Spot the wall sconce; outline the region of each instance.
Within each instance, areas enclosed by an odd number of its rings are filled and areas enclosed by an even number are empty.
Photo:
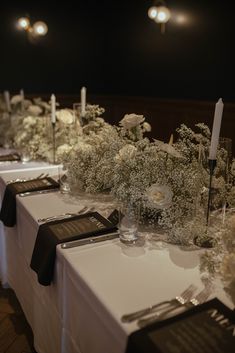
[[[148,13],[149,18],[160,24],[161,32],[163,35],[165,32],[165,25],[169,20],[171,16],[171,13],[169,9],[166,5],[165,1],[155,1],[153,5],[149,8]]]
[[[30,23],[30,21],[28,17],[22,17],[17,20],[17,25],[18,29],[23,30],[25,30],[28,34],[30,36],[34,38],[40,36],[44,36],[46,35],[48,31],[48,27],[45,22],[41,21],[39,21],[35,22],[32,26]]]

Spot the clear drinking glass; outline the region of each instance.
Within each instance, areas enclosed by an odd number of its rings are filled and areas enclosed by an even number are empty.
[[[119,225],[118,223],[120,241],[128,245],[135,244],[138,239],[138,233],[139,221],[140,215],[139,206],[134,204],[128,203],[127,205],[126,203],[118,206],[119,208]]]
[[[30,161],[31,159],[30,153],[28,152],[27,148],[22,148],[20,151],[21,159],[22,163],[26,163]]]
[[[60,192],[64,194],[66,193],[70,193],[71,189],[70,190],[70,185],[68,175],[68,169],[63,165],[59,165],[58,168],[59,179],[60,187]]]
[[[74,119],[75,121],[79,120],[81,108],[81,104],[79,103],[73,103],[73,111]]]
[[[73,110],[74,118],[77,125],[77,123],[81,125],[79,126],[83,126],[84,124],[83,117],[82,119],[81,112],[81,103],[73,103]]]

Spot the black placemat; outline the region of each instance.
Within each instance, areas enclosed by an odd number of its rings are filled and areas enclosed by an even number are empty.
[[[56,246],[61,243],[67,242],[79,239],[102,235],[117,229],[112,223],[98,213],[96,212],[91,212],[66,219],[49,222],[40,226],[38,232],[33,252],[30,266],[37,274],[39,283],[45,286],[50,285],[53,278],[54,270],[54,265],[56,254]]]
[[[15,161],[20,161],[20,159],[21,159],[19,154],[15,153],[9,153],[11,154],[0,155],[0,162],[6,162],[10,161],[8,162]]]
[[[59,184],[53,179],[49,177],[45,177],[47,178],[35,179],[22,182],[18,182],[12,183],[6,186],[1,208],[0,215],[0,219],[4,224],[5,226],[12,227],[16,224],[16,195],[20,193],[31,191],[38,191],[52,189],[59,188]]]
[[[223,304],[223,303],[216,298],[176,316],[162,322],[158,322],[135,332],[129,336],[126,353],[213,353],[233,353],[235,350],[235,339],[234,335],[235,325],[235,313]]]

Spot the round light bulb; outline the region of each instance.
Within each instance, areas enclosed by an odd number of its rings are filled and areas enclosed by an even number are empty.
[[[155,18],[153,19],[158,23],[165,23],[170,19],[171,13],[170,15],[170,11],[167,7],[163,6],[161,6],[157,8],[157,14]]]
[[[38,21],[34,23],[33,28],[33,34],[36,35],[42,36],[46,35],[47,31],[48,33],[48,28],[46,24],[47,23],[45,23],[41,21]]]
[[[148,15],[150,19],[155,19],[157,15],[157,11],[158,13],[157,8],[156,6],[151,6],[153,7],[150,7],[148,11]]]
[[[21,17],[23,18],[19,18],[17,22],[18,22],[18,28],[21,29],[27,30],[29,28],[30,24],[30,22],[28,18],[26,17]]]

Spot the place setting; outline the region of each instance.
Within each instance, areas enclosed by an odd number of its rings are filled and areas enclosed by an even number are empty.
[[[13,162],[19,162],[21,159],[20,155],[17,153],[11,153],[9,154],[0,154],[0,166],[2,163]]]
[[[44,192],[55,191],[59,189],[59,183],[49,176],[45,177],[41,177],[27,180],[18,180],[8,183],[5,190],[2,202],[0,214],[0,218],[4,225],[8,227],[13,227],[16,223],[16,195],[20,195],[22,197],[31,193],[40,193]]]
[[[69,249],[73,247],[108,240],[118,236],[117,228],[114,224],[97,212],[84,212],[86,207],[83,207],[77,214],[73,213],[66,214],[57,219],[52,217],[46,220],[46,223],[40,224],[37,234],[36,242],[35,243],[30,266],[37,274],[38,280],[40,284],[46,286],[50,285],[53,279],[55,256],[56,258],[56,246],[62,242],[61,249]]]
[[[135,332],[130,335],[125,353],[143,353],[147,351],[150,353],[167,353],[175,351],[176,346],[178,351],[187,352],[191,351],[196,352],[206,352],[211,353],[217,351],[221,353],[232,353],[234,349],[235,338],[233,332],[234,330],[235,316],[233,311],[229,309],[219,300],[217,298],[206,301],[207,302],[186,310],[179,314],[163,321],[158,321]]]

